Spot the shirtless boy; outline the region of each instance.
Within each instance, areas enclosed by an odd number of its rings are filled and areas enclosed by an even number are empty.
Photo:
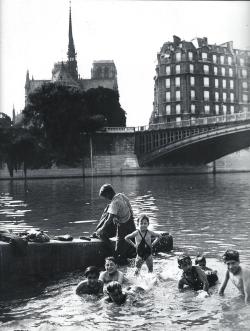
[[[219,290],[219,295],[223,295],[229,279],[232,281],[232,282],[244,296],[245,302],[246,304],[250,299],[250,270],[240,266],[239,254],[238,251],[234,250],[228,250],[224,253],[223,258],[225,264],[226,262],[227,266],[227,270],[224,281]]]
[[[118,270],[118,266],[114,257],[107,257],[105,260],[105,271],[101,272],[99,279],[100,280],[105,284],[107,284],[113,281],[116,281],[122,284],[124,280],[124,276],[122,272]]]
[[[181,290],[186,286],[196,291],[201,290],[207,291],[208,293],[209,285],[205,272],[198,266],[192,266],[192,262],[190,256],[186,255],[181,255],[178,259],[178,267],[183,270],[183,273],[178,283],[178,288]]]
[[[98,279],[99,275],[99,271],[95,266],[91,266],[86,269],[84,274],[86,278],[86,280],[84,280],[77,285],[76,290],[76,294],[80,295],[83,294],[92,294],[99,295],[103,294],[103,282],[99,280]]]
[[[135,264],[136,268],[135,274],[138,274],[144,262],[146,263],[149,272],[153,272],[153,267],[152,248],[160,239],[161,235],[150,230],[148,230],[149,222],[149,218],[144,214],[138,218],[138,229],[125,237],[125,239],[128,243],[136,248],[137,255]],[[152,237],[156,238],[152,243]],[[135,244],[131,239],[135,238]]]

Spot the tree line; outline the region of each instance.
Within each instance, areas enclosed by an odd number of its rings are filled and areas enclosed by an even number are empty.
[[[50,168],[53,164],[75,166],[79,165],[87,152],[85,147],[86,142],[93,133],[105,126],[126,126],[126,113],[121,107],[119,101],[119,93],[113,90],[101,87],[90,89],[86,91],[82,91],[74,87],[70,87],[55,83],[47,83],[36,89],[29,96],[27,105],[23,111],[21,121],[17,123],[12,123],[10,117],[0,112],[0,162],[6,162],[11,176],[13,176],[13,171],[23,167],[25,174],[27,169]]]

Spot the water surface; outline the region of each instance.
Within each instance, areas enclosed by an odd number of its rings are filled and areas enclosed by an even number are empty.
[[[30,180],[25,184],[21,181],[0,181],[0,227],[18,231],[22,229],[39,228],[47,231],[50,236],[69,233],[76,237],[93,232],[106,202],[98,197],[98,190],[104,182],[111,182],[118,191],[125,193],[129,196],[136,216],[143,212],[149,215],[152,229],[168,231],[174,236],[174,251],[169,254],[162,254],[155,258],[155,275],[148,275],[144,268],[140,279],[135,279],[132,275],[132,267],[123,268],[132,283],[143,285],[146,292],[134,302],[121,307],[115,307],[89,297],[79,298],[74,293],[74,286],[82,279],[82,275],[78,273],[63,275],[45,284],[37,284],[22,288],[3,296],[0,304],[1,310],[1,329],[27,329],[56,330],[61,328],[76,330],[80,328],[86,330],[119,330],[124,329],[139,330],[247,330],[250,323],[250,305],[246,306],[235,288],[228,286],[225,297],[217,296],[218,284],[213,290],[213,296],[206,298],[194,292],[179,293],[176,287],[180,272],[177,267],[176,258],[183,251],[194,257],[198,251],[207,255],[208,265],[218,270],[219,280],[223,279],[225,268],[221,260],[222,253],[229,247],[239,250],[242,263],[250,268],[250,242],[249,238],[250,220],[250,173],[235,174],[181,176],[156,176],[79,179]],[[161,275],[160,280],[155,276]]]

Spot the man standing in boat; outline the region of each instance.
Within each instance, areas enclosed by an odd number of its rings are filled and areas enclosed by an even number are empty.
[[[126,235],[132,232],[136,229],[134,221],[133,213],[131,205],[126,195],[122,193],[118,193],[116,194],[111,184],[104,184],[100,189],[99,196],[107,200],[109,203],[104,212],[98,225],[95,232],[97,236],[105,242],[110,254],[112,251],[120,264],[126,261],[127,257],[130,257],[131,249],[127,242],[124,239]],[[115,252],[112,245],[109,239],[115,236],[116,235],[117,239],[115,248]]]

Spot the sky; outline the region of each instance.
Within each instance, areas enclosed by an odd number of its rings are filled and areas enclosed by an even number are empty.
[[[134,126],[147,125],[153,108],[154,80],[157,54],[164,42],[172,41],[174,34],[184,40],[189,41],[196,37],[207,37],[210,44],[219,44],[233,40],[234,48],[245,49],[250,49],[250,2],[246,1],[141,1],[71,0],[73,37],[77,54],[78,71],[82,78],[90,78],[92,62],[96,60],[114,60],[117,70],[118,85],[120,96],[120,104],[127,114],[127,126]],[[24,90],[25,80],[27,69],[33,79],[51,79],[51,72],[55,62],[67,59],[68,36],[69,0],[0,0],[0,32],[1,55],[0,60],[0,111],[12,116],[13,104],[18,114],[24,107]]]

